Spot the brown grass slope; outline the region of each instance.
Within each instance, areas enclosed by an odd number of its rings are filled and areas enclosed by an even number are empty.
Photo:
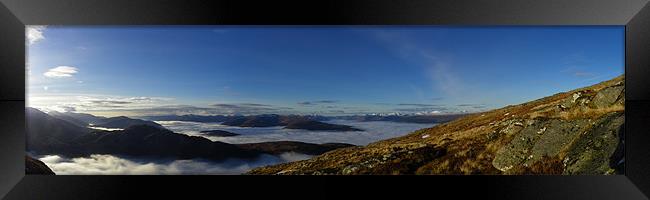
[[[467,116],[441,125],[416,131],[405,136],[376,142],[363,147],[351,147],[334,150],[308,160],[300,161],[253,169],[247,174],[606,174],[619,173],[622,150],[621,140],[623,133],[622,129],[624,120],[624,75],[592,86],[562,93],[525,103]]]

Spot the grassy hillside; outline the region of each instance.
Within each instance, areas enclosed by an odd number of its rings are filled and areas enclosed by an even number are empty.
[[[405,136],[376,142],[363,147],[352,147],[335,150],[307,160],[254,169],[248,174],[608,174],[621,173],[623,156],[622,146],[624,115],[624,75],[592,86],[562,93],[518,105],[510,106],[486,112],[469,115],[450,122],[433,127],[416,131]]]

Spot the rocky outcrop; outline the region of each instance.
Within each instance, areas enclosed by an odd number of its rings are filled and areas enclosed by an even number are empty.
[[[624,167],[623,145],[624,141],[624,76],[591,86],[558,94],[529,102],[481,113],[472,114],[453,121],[430,128],[419,130],[405,136],[372,143],[363,147],[352,147],[334,150],[306,160],[253,169],[249,174],[621,174]]]
[[[533,121],[531,125],[522,129],[512,141],[497,151],[494,159],[492,163],[494,167],[502,171],[507,172],[515,166],[529,167],[546,157],[552,157],[556,156],[560,157],[565,168],[564,174],[600,174],[611,173],[608,160],[610,155],[612,155],[616,149],[618,144],[618,130],[623,125],[624,117],[623,113],[610,113],[596,119],[578,119],[574,120],[542,119]]]
[[[55,175],[55,174],[46,164],[39,160],[33,158],[29,156],[25,156],[25,174],[32,175]]]

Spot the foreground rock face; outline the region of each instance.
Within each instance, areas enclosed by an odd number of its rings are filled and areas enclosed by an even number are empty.
[[[308,160],[282,164],[254,169],[248,174],[610,174],[621,173],[624,165],[623,144],[624,124],[624,77],[622,76],[596,85],[559,94],[514,106],[510,106],[487,112],[474,114],[431,128],[419,130],[402,137],[376,142],[363,147],[351,147],[334,150]]]
[[[50,175],[55,175],[55,173],[46,165],[41,161],[33,158],[29,156],[25,156],[25,173],[28,174]]]

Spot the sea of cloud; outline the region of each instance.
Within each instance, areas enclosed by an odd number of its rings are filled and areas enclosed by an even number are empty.
[[[285,129],[282,127],[239,127],[227,126],[216,123],[207,123],[176,121],[155,121],[158,123],[175,132],[195,136],[202,136],[214,141],[220,141],[233,144],[250,143],[277,141],[297,141],[311,143],[329,143],[333,142],[360,145],[365,145],[377,141],[402,136],[419,129],[427,128],[437,125],[435,124],[403,123],[382,121],[362,122],[347,120],[332,120],[327,123],[349,125],[365,131],[347,131],[343,132],[323,131],[314,131],[291,129]],[[199,132],[205,130],[223,130],[239,134],[239,136],[225,137],[216,137],[203,135]]]
[[[212,174],[219,175],[235,175],[244,173],[254,168],[263,166],[308,159],[313,156],[293,152],[289,152],[277,156],[264,154],[256,159],[251,160],[235,159],[229,159],[222,162],[216,162],[198,159],[186,160],[155,159],[135,158],[111,155],[92,155],[88,157],[68,158],[56,155],[49,155],[38,157],[58,175],[194,175],[192,174],[208,175]]]

